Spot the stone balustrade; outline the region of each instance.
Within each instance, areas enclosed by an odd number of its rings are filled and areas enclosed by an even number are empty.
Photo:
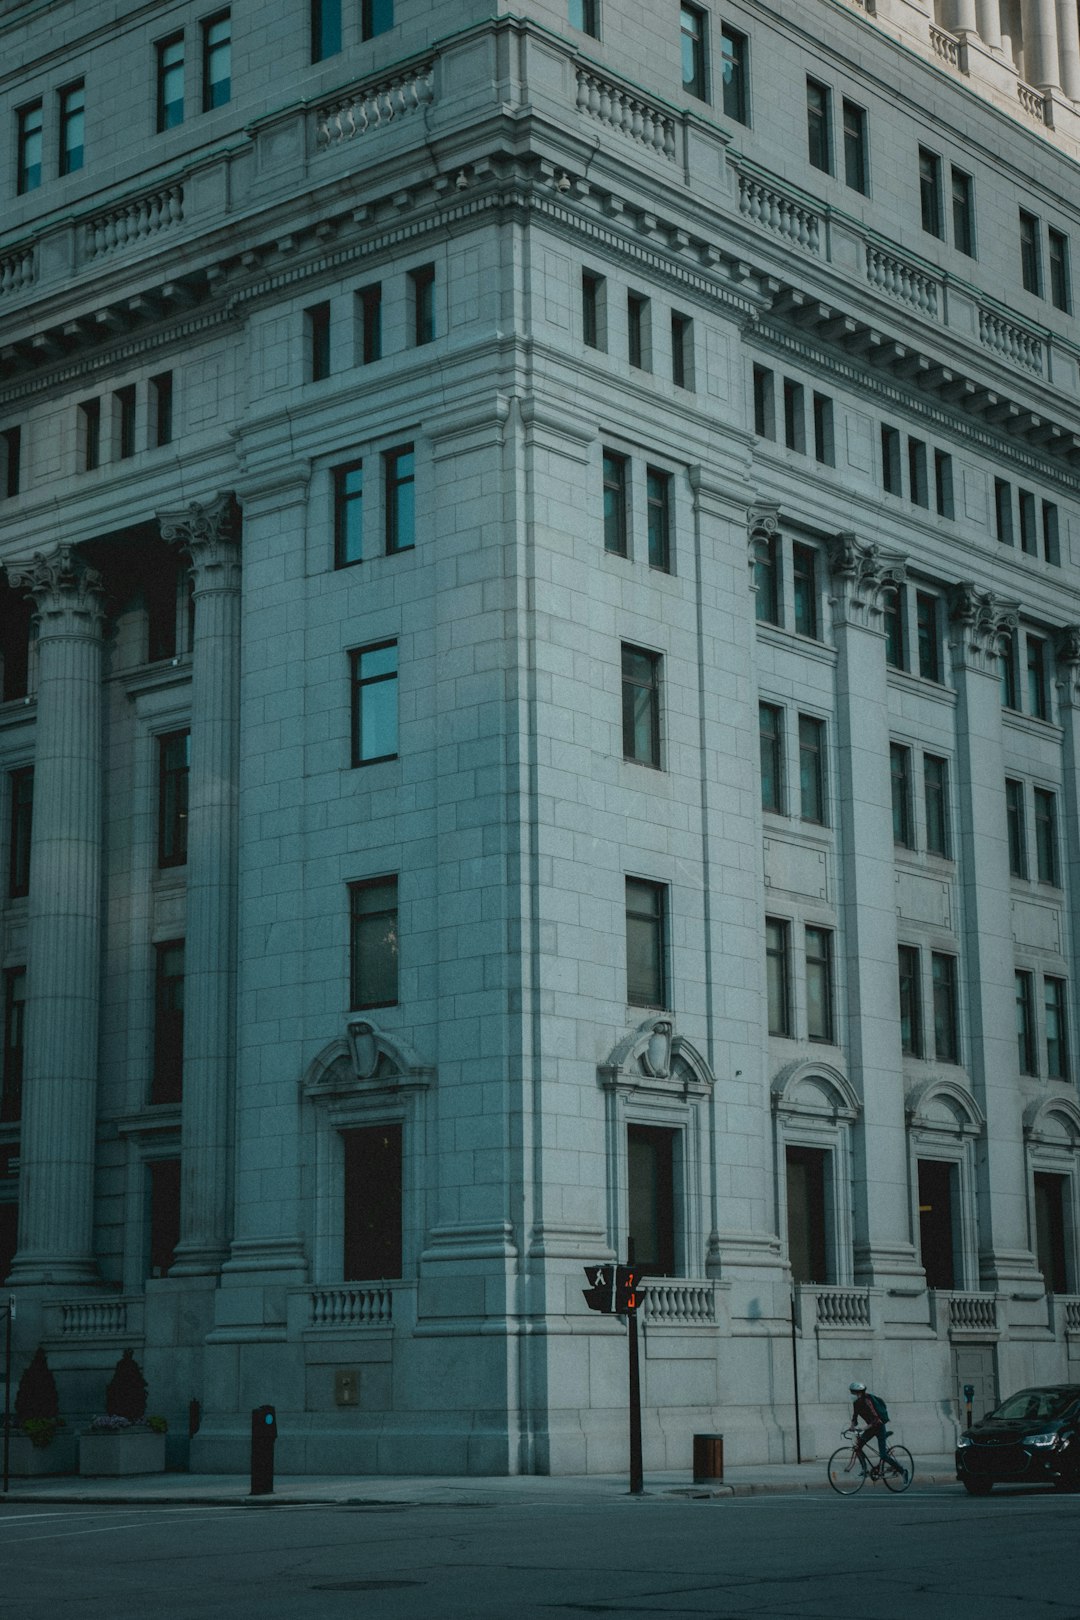
[[[1013,320],[1007,319],[984,306],[979,307],[979,335],[981,343],[999,357],[1039,375],[1044,373],[1044,342],[1038,334]]]
[[[647,1325],[716,1325],[715,1285],[710,1279],[673,1279],[661,1277],[643,1280],[643,1319]]]
[[[326,150],[389,124],[423,108],[434,100],[433,64],[429,62],[399,75],[349,91],[344,97],[319,108],[315,113],[316,143],[319,150]]]
[[[774,233],[807,252],[819,254],[821,246],[821,222],[819,214],[811,207],[777,187],[745,173],[739,173],[739,212],[750,222]]]
[[[819,1288],[816,1294],[816,1327],[821,1328],[856,1328],[869,1329],[871,1324],[869,1293],[866,1288]]]
[[[993,1332],[997,1330],[997,1300],[995,1294],[956,1293],[949,1296],[949,1326],[951,1330],[966,1331]]]
[[[579,68],[577,72],[577,111],[595,119],[670,161],[674,161],[676,152],[674,119],[655,105],[588,69]]]
[[[1033,86],[1018,80],[1017,85],[1017,96],[1020,107],[1024,113],[1038,122],[1043,124],[1047,123],[1047,99],[1043,92]]]
[[[952,68],[958,68],[960,64],[959,47],[959,42],[955,35],[948,32],[935,24],[930,23],[930,38],[932,50],[937,58]]]
[[[1073,1297],[1064,1301],[1065,1307],[1065,1328],[1067,1332],[1080,1334],[1080,1297]]]
[[[89,261],[116,250],[131,247],[165,230],[181,224],[184,218],[184,186],[177,182],[100,214],[88,221],[84,229],[84,257]]]
[[[866,246],[866,273],[869,284],[876,289],[908,305],[919,313],[935,320],[939,314],[939,282],[932,275],[903,259],[868,242]]]
[[[88,1338],[125,1336],[129,1334],[129,1301],[123,1298],[60,1301],[58,1309],[59,1317],[58,1325],[59,1334],[65,1338]]]
[[[310,1310],[309,1326],[319,1328],[353,1328],[391,1325],[393,1313],[393,1291],[389,1286],[381,1285],[312,1289],[309,1295]]]
[[[0,296],[20,291],[33,285],[37,276],[36,254],[33,247],[19,249],[0,258]]]

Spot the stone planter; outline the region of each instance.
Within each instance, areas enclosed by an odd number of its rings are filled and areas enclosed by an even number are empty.
[[[74,1474],[77,1470],[76,1435],[61,1430],[47,1447],[37,1448],[26,1435],[12,1433],[9,1440],[9,1470],[11,1478],[32,1478],[50,1475]]]
[[[137,1429],[112,1433],[85,1433],[79,1436],[79,1474],[86,1477],[134,1475],[164,1471],[166,1435]]]

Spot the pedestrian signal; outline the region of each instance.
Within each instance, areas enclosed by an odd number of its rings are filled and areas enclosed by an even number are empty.
[[[642,1273],[640,1268],[617,1267],[615,1290],[615,1310],[620,1315],[632,1313],[638,1309],[641,1296],[639,1285]]]
[[[590,1309],[601,1312],[610,1313],[614,1310],[613,1298],[615,1274],[615,1269],[612,1265],[584,1266],[587,1278],[591,1286],[582,1292]]]

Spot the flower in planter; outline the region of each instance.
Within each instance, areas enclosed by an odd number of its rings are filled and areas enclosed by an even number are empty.
[[[23,1420],[21,1428],[36,1449],[46,1449],[52,1442],[57,1432],[66,1425],[62,1418],[30,1417]]]
[[[111,1434],[123,1432],[138,1426],[134,1424],[127,1418],[118,1414],[108,1413],[108,1414],[94,1417],[90,1425],[90,1432],[97,1434]]]

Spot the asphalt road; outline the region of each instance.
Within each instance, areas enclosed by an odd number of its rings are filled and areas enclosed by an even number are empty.
[[[578,1615],[685,1617],[706,1620],[796,1616],[848,1620],[1080,1620],[1076,1553],[1080,1497],[1004,1490],[985,1500],[968,1499],[956,1486],[916,1487],[901,1498],[870,1488],[852,1501],[821,1494],[707,1500],[627,1498],[585,1507],[570,1504],[169,1507],[0,1506],[0,1615],[21,1620],[221,1620],[557,1620]]]

